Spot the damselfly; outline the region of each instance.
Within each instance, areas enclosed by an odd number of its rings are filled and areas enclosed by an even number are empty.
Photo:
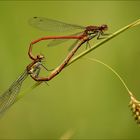
[[[55,32],[64,32],[68,31],[81,30],[80,32],[70,35],[60,36],[46,36],[38,39],[32,42],[31,41],[30,48],[28,53],[30,57],[30,58],[34,60],[36,58],[32,53],[32,48],[33,44],[34,44],[40,41],[45,40],[53,40],[47,45],[50,46],[57,45],[64,42],[65,41],[71,39],[76,39],[76,40],[72,45],[70,50],[75,46],[77,42],[81,40],[85,37],[89,38],[90,39],[86,41],[89,45],[88,41],[92,38],[97,37],[97,39],[101,39],[101,36],[109,35],[103,32],[106,31],[108,28],[109,27],[105,24],[100,25],[102,26],[92,26],[94,25],[84,27],[84,26],[77,25],[73,24],[70,24],[55,20],[42,17],[34,17],[30,19],[29,22],[30,25],[41,30]]]
[[[14,81],[10,87],[0,96],[0,114],[6,110],[14,103],[19,92],[22,84],[25,79],[26,79],[28,75],[34,75],[34,77],[37,77],[39,75],[39,71],[41,68],[41,66],[45,67],[42,65],[42,61],[44,57],[41,55],[37,55],[37,57],[33,62],[28,65],[23,73],[18,77],[16,81]]]
[[[32,42],[31,42],[28,53],[30,58],[34,60],[36,59],[36,56],[33,55],[32,50],[34,44],[43,40],[48,40],[52,39],[51,45],[50,43],[49,46],[53,45],[58,43],[59,44],[65,40],[70,39],[76,39],[76,41],[73,45],[72,44],[73,48],[69,53],[65,59],[56,69],[52,71],[50,75],[46,77],[36,77],[32,75],[31,75],[34,80],[39,81],[48,81],[50,80],[62,71],[63,68],[65,67],[72,57],[81,46],[86,42],[88,43],[89,41],[95,37],[97,37],[97,39],[100,39],[101,34],[103,36],[108,34],[103,33],[108,29],[108,26],[105,24],[104,24],[100,26],[87,26],[87,27],[71,24],[66,24],[66,23],[54,20],[42,17],[35,17],[31,19],[30,18],[29,22],[31,25],[37,28],[42,30],[55,31],[62,32],[77,29],[82,29],[83,31],[78,33],[74,35],[64,36],[46,36],[38,39]]]

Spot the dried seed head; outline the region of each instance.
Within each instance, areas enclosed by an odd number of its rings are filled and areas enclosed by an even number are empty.
[[[138,124],[140,124],[140,102],[137,100],[136,99],[134,96],[131,96],[131,100],[129,105],[132,111],[134,117]]]

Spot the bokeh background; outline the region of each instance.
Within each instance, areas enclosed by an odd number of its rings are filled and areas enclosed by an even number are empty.
[[[120,81],[112,72],[102,65],[85,59],[79,59],[79,60],[64,70],[55,78],[48,82],[49,86],[45,83],[33,90],[29,90],[31,86],[35,83],[29,76],[22,86],[21,93],[26,93],[26,95],[12,106],[0,119],[0,139],[62,139],[68,137],[72,139],[125,139],[140,138],[139,127],[133,119],[132,114],[128,106],[129,100],[130,100],[128,94]],[[99,25],[104,23],[108,25],[109,27],[108,33],[112,33],[132,22],[140,18],[140,1],[66,1],[19,1],[0,1],[0,80],[0,93],[2,94],[15,79],[20,75],[27,65],[31,62],[27,54],[29,43],[33,40],[46,35],[60,35],[57,33],[45,32],[35,29],[28,24],[28,20],[32,17],[37,16],[45,17],[81,25]],[[125,32],[106,43],[96,50],[90,53],[85,57],[95,58],[100,60],[114,68],[123,78],[127,85],[136,97],[140,99],[139,90],[140,92],[140,38],[140,27],[136,27]],[[68,47],[71,41],[58,47],[46,48],[48,42],[46,41],[38,44],[35,51],[38,53],[43,53],[46,57],[46,66],[51,69],[59,65],[68,53]],[[79,53],[86,49],[83,47],[77,52]],[[96,39],[91,42],[91,45],[95,44]],[[62,35],[67,35],[70,33],[62,33]]]

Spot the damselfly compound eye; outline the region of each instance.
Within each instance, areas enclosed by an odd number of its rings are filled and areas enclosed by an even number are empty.
[[[43,59],[45,57],[42,55],[37,55],[38,60],[39,59]]]
[[[101,27],[102,30],[107,30],[108,28],[109,27],[105,24],[101,25]]]

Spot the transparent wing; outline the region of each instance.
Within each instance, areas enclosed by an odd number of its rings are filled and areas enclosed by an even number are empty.
[[[50,47],[51,47],[62,44],[63,43],[68,41],[68,39],[54,39],[50,41],[47,46]]]
[[[0,97],[0,113],[4,112],[4,111],[10,107],[14,102],[19,92],[23,81],[27,78],[28,74],[28,73],[26,69],[18,78],[17,80],[13,82],[11,86],[10,85],[9,89],[4,92]]]
[[[47,18],[41,17],[34,17],[30,19],[29,20],[29,24],[34,27],[44,31],[47,31],[60,32],[70,31],[78,29],[86,29],[84,28],[86,27],[73,24],[70,24],[55,20]]]
[[[76,46],[79,41],[80,40],[76,40],[69,48],[68,51],[70,51]]]
[[[58,45],[65,42],[69,40],[72,40],[70,39],[54,39],[50,41],[47,46],[50,47]],[[67,36],[76,36],[83,33],[84,32],[80,32],[70,35]]]

